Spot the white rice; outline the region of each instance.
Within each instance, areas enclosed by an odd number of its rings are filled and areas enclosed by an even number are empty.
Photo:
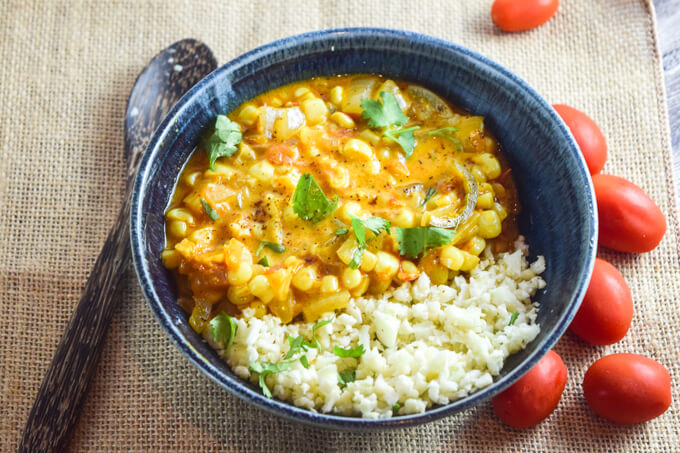
[[[529,266],[525,257],[527,250],[520,237],[516,252],[500,254],[495,258],[488,248],[477,268],[467,277],[458,275],[450,285],[433,286],[424,272],[414,283],[407,283],[379,297],[362,297],[351,300],[346,308],[336,314],[334,321],[315,331],[323,349],[310,348],[305,354],[310,365],[306,370],[298,359],[285,371],[267,376],[266,381],[274,396],[310,410],[369,418],[381,418],[423,412],[434,404],[443,405],[490,385],[503,366],[505,358],[525,347],[539,332],[536,316],[537,304],[532,304],[530,297],[546,284],[539,275],[546,267],[542,256]],[[268,315],[260,319],[253,316],[253,310],[247,308],[238,322],[238,329],[232,346],[226,353],[223,345],[216,345],[237,375],[257,383],[258,375],[248,369],[251,361],[281,362],[289,347],[288,337],[302,336],[311,342],[313,323],[282,324],[277,317]],[[358,358],[341,358],[334,354],[333,347],[351,348],[362,344],[367,351]],[[356,380],[343,387],[339,383],[337,374],[349,369],[356,369]],[[519,313],[513,325],[508,325],[515,310]],[[329,319],[334,315],[330,313],[321,319]]]

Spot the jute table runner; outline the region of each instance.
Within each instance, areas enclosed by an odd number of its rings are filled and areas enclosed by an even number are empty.
[[[457,0],[305,2],[233,1],[96,2],[78,1],[50,2],[2,0],[0,6],[0,449],[14,451],[34,396],[89,271],[120,206],[124,175],[122,121],[128,93],[138,72],[160,49],[181,38],[192,37],[206,41],[222,63],[252,48],[278,38],[311,30],[343,26],[375,26],[407,29],[441,37],[477,50],[519,74],[552,103],[566,103],[588,112],[602,127],[610,148],[606,171],[627,177],[645,189],[667,214],[669,230],[659,248],[648,254],[635,256],[604,251],[599,255],[613,262],[624,274],[633,292],[636,312],[632,328],[622,343],[606,348],[588,346],[569,333],[556,346],[569,368],[569,381],[558,410],[540,426],[523,431],[510,430],[495,419],[489,403],[438,422],[404,430],[363,434],[326,431],[293,424],[255,409],[228,394],[197,371],[171,344],[154,320],[141,295],[134,274],[130,268],[106,346],[71,446],[74,451],[449,451],[678,451],[680,447],[678,384],[680,380],[678,227],[672,185],[669,138],[652,7],[643,0],[564,0],[556,17],[545,26],[530,32],[508,35],[497,31],[489,20],[490,0]],[[616,350],[638,352],[657,359],[667,366],[673,375],[675,403],[665,415],[645,425],[630,427],[614,427],[590,413],[579,386],[589,363]]]

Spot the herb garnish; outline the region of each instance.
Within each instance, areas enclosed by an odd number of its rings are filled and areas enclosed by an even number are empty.
[[[267,256],[264,256],[259,260],[257,264],[259,264],[265,267],[269,267],[270,266],[269,261]]]
[[[207,201],[202,198],[201,197],[200,201],[203,208],[206,214],[214,221],[216,221],[219,217],[219,216],[217,212]]]
[[[401,126],[408,122],[408,118],[402,111],[394,94],[388,92],[382,91],[379,95],[383,103],[377,100],[363,99],[360,105],[363,110],[362,117],[368,120],[368,126],[372,128],[377,128],[393,126]]]
[[[392,407],[393,412],[395,412],[396,413],[400,408],[401,407],[399,403],[395,403]]]
[[[511,316],[508,326],[513,326],[516,321],[519,315],[519,313],[518,311],[514,311]]]
[[[383,135],[383,136],[391,138],[399,144],[403,150],[406,158],[409,158],[413,153],[415,146],[415,138],[413,132],[421,127],[417,126],[414,126],[409,128],[399,129],[386,130]]]
[[[420,207],[424,207],[427,203],[432,197],[436,192],[436,189],[431,187],[432,188],[429,188],[423,201],[421,202]]]
[[[312,328],[313,344],[307,343],[305,343],[306,346],[318,348],[321,352],[322,347],[317,337],[316,336],[316,330],[332,322],[333,318],[329,319],[320,321],[314,324]]]
[[[333,351],[336,356],[345,358],[346,357],[357,358],[364,354],[365,350],[363,344],[359,344],[359,346],[352,348],[345,349],[338,346],[334,346]]]
[[[255,255],[258,256],[260,253],[265,247],[275,252],[276,253],[282,253],[285,251],[285,247],[283,245],[276,243],[265,241],[260,241],[260,242],[256,251]]]
[[[212,331],[213,341],[226,344],[226,350],[228,350],[232,344],[238,328],[235,320],[224,312],[220,312],[217,316],[210,320],[209,325]]]
[[[363,219],[350,215],[352,220],[351,225],[355,236],[359,245],[355,250],[351,262],[347,265],[353,269],[357,269],[362,261],[363,254],[367,247],[366,231],[367,229],[377,236],[384,230],[389,234],[391,225],[390,221],[374,216]]]
[[[288,336],[288,340],[290,344],[289,351],[284,355],[283,360],[287,360],[293,357],[293,355],[297,353],[303,346],[303,337],[299,336],[295,338]]]
[[[342,372],[338,373],[338,381],[341,387],[345,387],[348,384],[355,381],[356,379],[356,371],[352,369],[349,369]]]
[[[396,234],[398,242],[398,248],[401,254],[410,258],[416,258],[430,247],[436,247],[444,245],[450,242],[456,234],[456,230],[451,230],[435,227],[416,227],[412,228],[396,228]]]
[[[272,394],[265,381],[266,376],[270,374],[275,374],[287,370],[296,360],[291,360],[286,362],[271,363],[269,362],[252,362],[249,366],[250,370],[259,374],[259,385],[267,398],[271,398]]]
[[[336,209],[338,202],[338,198],[335,194],[333,201],[329,200],[311,174],[304,174],[299,180],[292,198],[293,208],[294,212],[303,220],[309,220],[315,224],[322,220],[332,213]]]
[[[215,169],[214,165],[217,158],[224,157],[229,157],[236,153],[238,149],[237,145],[242,141],[242,134],[239,125],[231,120],[225,115],[218,115],[216,119],[214,131],[204,142],[203,146],[209,157],[209,163],[211,171]]]
[[[454,133],[459,131],[459,129],[453,126],[443,127],[439,129],[432,130],[427,133],[431,136],[436,136],[440,137],[445,138],[453,142],[457,147],[458,151],[462,151],[463,148],[461,142],[458,138],[453,135]]]
[[[344,227],[340,227],[333,233],[337,236],[339,236],[347,234],[349,232],[348,228]]]
[[[361,104],[362,110],[362,117],[368,120],[368,126],[372,128],[387,128],[383,133],[383,137],[389,137],[399,144],[403,150],[407,158],[412,155],[415,145],[415,139],[413,132],[421,127],[417,126],[402,129],[397,128],[407,123],[409,118],[402,112],[395,95],[389,92],[382,91],[379,95],[382,101],[366,99],[362,100]]]

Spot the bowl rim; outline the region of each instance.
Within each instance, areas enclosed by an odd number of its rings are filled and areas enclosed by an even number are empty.
[[[144,296],[157,320],[175,345],[195,366],[216,383],[244,401],[290,420],[318,427],[352,431],[401,428],[434,421],[469,408],[494,396],[515,382],[535,365],[555,344],[566,330],[580,305],[588,286],[595,260],[597,249],[598,221],[595,194],[585,160],[567,126],[547,101],[521,78],[485,56],[453,42],[416,32],[385,28],[351,27],[321,30],[285,37],[253,49],[224,64],[197,83],[172,107],[151,138],[143,155],[133,188],[130,213],[130,238],[134,267]],[[174,121],[193,105],[212,81],[226,72],[231,73],[253,62],[285,49],[289,51],[311,43],[330,43],[338,37],[357,39],[369,37],[376,40],[393,39],[405,40],[429,47],[448,50],[467,56],[516,83],[525,94],[533,98],[552,118],[568,139],[579,164],[578,170],[587,182],[586,197],[590,202],[591,224],[589,250],[586,257],[585,271],[578,284],[575,295],[565,314],[541,344],[523,361],[499,380],[465,397],[420,413],[381,419],[369,419],[314,412],[274,398],[270,399],[251,389],[242,378],[231,379],[216,368],[187,341],[164,308],[151,283],[152,279],[143,247],[143,209],[141,203],[154,158],[158,155],[171,131]],[[287,60],[296,55],[286,55]]]

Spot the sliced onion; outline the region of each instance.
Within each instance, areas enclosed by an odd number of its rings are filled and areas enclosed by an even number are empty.
[[[432,215],[429,220],[429,225],[437,227],[451,229],[455,229],[472,215],[477,202],[478,194],[478,188],[477,183],[473,176],[468,169],[458,162],[454,162],[454,166],[459,176],[462,180],[465,193],[465,205],[461,212],[451,212],[450,214],[444,209],[446,215],[438,216]]]

